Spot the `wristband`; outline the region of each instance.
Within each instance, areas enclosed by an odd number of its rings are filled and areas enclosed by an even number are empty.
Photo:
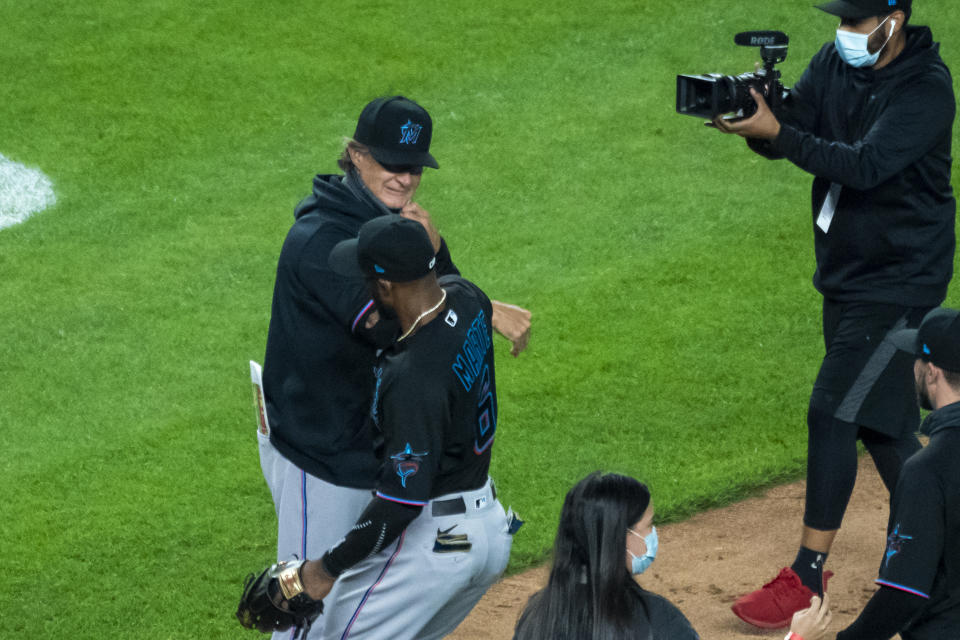
[[[301,561],[292,563],[280,563],[281,569],[276,575],[282,594],[287,601],[292,600],[303,593],[304,589],[300,573],[300,569],[304,563]]]
[[[294,610],[302,609],[314,605],[317,601],[310,597],[303,585],[301,571],[305,560],[279,562],[274,567],[273,576],[276,580],[282,596]]]
[[[790,631],[785,637],[784,640],[804,640],[802,636],[799,635],[794,632]]]

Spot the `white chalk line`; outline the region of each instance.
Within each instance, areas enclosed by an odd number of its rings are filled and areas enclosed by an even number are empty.
[[[40,212],[56,203],[56,198],[51,180],[41,171],[13,161],[0,154],[0,229],[21,223],[34,214]]]

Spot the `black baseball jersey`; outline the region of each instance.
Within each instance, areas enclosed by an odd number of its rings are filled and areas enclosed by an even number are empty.
[[[931,435],[929,445],[908,459],[902,470],[892,498],[887,544],[877,583],[929,599],[928,603],[900,635],[906,640],[960,638],[960,463],[960,402],[940,408],[928,416],[921,430]]]
[[[491,322],[492,306],[486,295],[472,283],[457,276],[448,276],[438,279],[447,294],[445,305],[439,315],[408,338],[399,342],[383,353],[376,369],[375,395],[370,415],[383,436],[382,456],[376,495],[382,499],[409,505],[423,505],[436,496],[480,488],[487,480],[492,446],[497,426],[497,404]]]
[[[376,495],[345,538],[321,558],[326,572],[333,577],[392,543],[433,497],[480,488],[486,483],[497,422],[497,405],[491,325],[492,305],[484,293],[472,283],[455,275],[438,278],[447,295],[444,307],[437,316],[413,334],[382,353],[375,370],[376,378],[370,417],[382,440]]]

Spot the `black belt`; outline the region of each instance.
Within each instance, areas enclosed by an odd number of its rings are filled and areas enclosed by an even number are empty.
[[[436,517],[443,516],[462,514],[466,512],[465,502],[461,496],[457,498],[432,502],[432,516]]]
[[[445,500],[435,501],[431,502],[432,516],[435,517],[463,514],[466,512],[466,506],[462,495],[457,497]],[[496,490],[491,481],[491,493],[494,500],[496,500]]]

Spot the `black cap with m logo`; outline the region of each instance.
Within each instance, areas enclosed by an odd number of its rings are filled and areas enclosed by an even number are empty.
[[[439,168],[437,161],[429,152],[432,135],[432,121],[426,110],[416,103],[402,96],[394,96],[375,99],[366,105],[359,118],[354,136],[354,140],[368,147],[376,160],[381,164],[390,165],[425,166]]]

